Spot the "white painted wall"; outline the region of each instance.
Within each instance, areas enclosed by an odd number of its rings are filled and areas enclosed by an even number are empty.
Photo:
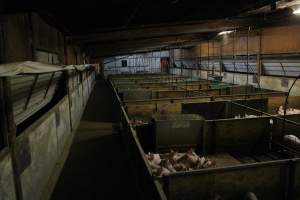
[[[107,58],[104,59],[104,63],[105,76],[112,74],[131,73],[144,72],[153,73],[157,73],[161,72],[160,59],[162,57],[170,57],[169,51],[163,51],[159,52],[153,52],[141,54],[127,55],[123,56],[119,56]],[[122,67],[122,60],[126,60],[127,62],[127,67]]]
[[[261,88],[279,91],[287,92],[291,86],[295,78],[284,78],[288,80],[288,87],[284,87],[281,85],[282,77],[266,76],[261,76],[260,84]],[[245,74],[223,72],[222,74],[223,78],[223,82],[230,83],[232,83],[242,85],[246,85],[247,83],[247,75]],[[207,71],[202,71],[187,69],[172,68],[170,72],[173,74],[181,75],[180,74],[187,76],[191,76],[191,72],[192,70],[193,77],[197,77],[203,79],[207,79]],[[291,96],[300,96],[300,80],[298,80],[291,91]],[[253,75],[248,75],[248,84],[255,85],[253,86],[258,86],[258,84],[253,82]]]

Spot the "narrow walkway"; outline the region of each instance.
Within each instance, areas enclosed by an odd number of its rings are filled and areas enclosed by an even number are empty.
[[[104,81],[97,81],[94,90],[91,95],[73,143],[70,153],[63,170],[52,196],[51,200],[72,200],[77,199],[84,200],[105,199],[105,200],[122,198],[123,199],[136,199],[134,185],[131,180],[128,163],[125,157],[120,135],[116,133],[114,126],[115,119],[112,102],[112,92],[108,86]]]

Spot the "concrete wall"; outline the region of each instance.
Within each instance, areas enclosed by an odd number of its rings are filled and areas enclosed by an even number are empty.
[[[0,196],[2,200],[15,200],[16,198],[14,184],[14,179],[13,174],[11,157],[9,153],[7,148],[0,152]]]
[[[12,164],[10,155],[6,149],[1,150],[0,155],[0,199],[5,199],[10,200],[15,199],[16,195],[14,184],[14,177],[20,179],[22,190],[22,196],[24,200],[35,200],[48,199],[52,188],[54,187],[55,181],[53,181],[61,169],[63,161],[63,156],[69,149],[73,139],[75,131],[80,121],[83,112],[93,87],[95,78],[95,72],[88,75],[87,71],[82,73],[83,79],[80,83],[79,73],[74,73],[69,79],[69,85],[73,84],[75,87],[69,88],[69,95],[67,95],[56,105],[31,125],[16,138],[16,145],[17,157],[16,155],[18,173],[14,174],[12,170]]]

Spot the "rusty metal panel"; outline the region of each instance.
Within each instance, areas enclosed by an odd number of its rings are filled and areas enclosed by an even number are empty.
[[[43,118],[37,123],[28,128],[24,133],[17,138],[17,143],[21,141],[21,137],[28,137],[29,141],[30,150],[31,158],[31,163],[20,175],[23,192],[23,196],[24,200],[39,200],[41,196],[41,193],[46,186],[49,178],[51,176],[52,170],[56,163],[58,154],[57,150],[58,148],[57,144],[56,127],[56,122],[55,113],[51,113]]]
[[[221,169],[217,169],[201,170],[194,172],[179,173],[167,177],[166,186],[167,197],[171,200],[184,200],[212,199],[218,194],[223,200],[242,199],[247,192],[253,192],[257,195],[258,199],[263,199],[282,200],[285,196],[285,188],[288,178],[289,166],[287,162],[280,161],[269,164],[254,164],[256,165],[230,167]]]
[[[158,114],[153,116],[154,124],[154,128],[156,144],[156,151],[162,151],[166,150],[170,148],[180,148],[195,147],[199,144],[201,144],[201,137],[204,120],[203,118],[197,115],[189,114],[176,114],[160,115]]]
[[[0,153],[0,194],[1,200],[14,200],[16,199],[15,190],[13,173],[12,164],[11,158],[8,152],[8,149],[2,149]]]

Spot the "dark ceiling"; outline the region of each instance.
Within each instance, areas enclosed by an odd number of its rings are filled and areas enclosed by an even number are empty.
[[[57,23],[69,30],[71,34],[83,34],[129,28],[131,27],[157,24],[174,23],[212,19],[218,19],[235,16],[244,12],[258,8],[276,1],[272,0],[208,0],[204,1],[198,0],[107,0],[103,1],[87,0],[72,1],[46,0],[5,0],[4,9],[7,12],[30,11],[37,11],[50,18]]]
[[[43,17],[50,23],[58,27],[66,33],[68,42],[78,44],[90,57],[99,57],[165,49],[169,48],[186,47],[194,45],[201,40],[206,39],[211,34],[224,30],[229,30],[250,25],[256,25],[263,21],[269,20],[264,13],[247,15],[248,11],[252,11],[268,5],[274,5],[278,0],[208,0],[204,1],[198,0],[107,0],[103,1],[89,0],[69,1],[69,2],[58,0],[5,0],[4,5],[0,5],[0,9],[3,8],[2,12],[9,13],[34,11],[39,13]]]

